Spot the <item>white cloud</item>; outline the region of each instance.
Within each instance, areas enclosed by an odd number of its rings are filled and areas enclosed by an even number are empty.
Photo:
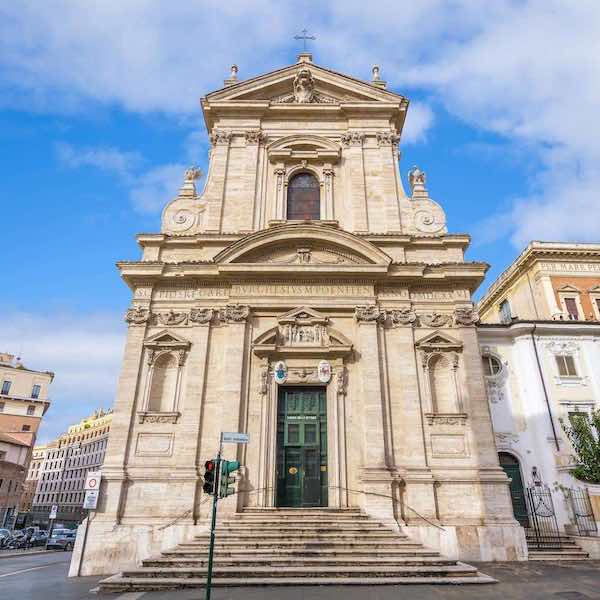
[[[408,144],[422,142],[426,141],[427,131],[432,127],[434,120],[434,114],[431,108],[425,104],[413,101],[410,105],[402,135],[402,140],[403,144]]]
[[[114,173],[125,179],[129,178],[132,172],[142,161],[141,155],[136,152],[126,152],[113,147],[95,147],[77,148],[65,142],[60,142],[56,144],[56,150],[59,161],[65,166],[69,168],[77,168],[90,166],[102,170]]]
[[[402,94],[417,86],[452,114],[480,129],[502,135],[520,153],[525,147],[538,164],[538,172],[526,181],[532,190],[493,218],[506,220],[513,242],[543,237],[592,239],[596,234],[588,223],[600,220],[600,203],[594,202],[594,189],[600,189],[600,137],[597,133],[596,113],[600,100],[600,3],[595,0],[499,0],[485,4],[469,1],[423,0],[398,6],[397,0],[374,0],[366,13],[363,0],[336,0],[320,5],[308,1],[299,4],[233,0],[226,3],[192,1],[166,4],[157,0],[90,3],[54,0],[40,2],[4,3],[0,20],[0,83],[8,90],[3,103],[16,96],[22,104],[52,110],[86,101],[114,104],[136,112],[160,111],[174,115],[198,115],[198,96],[222,85],[232,61],[239,64],[241,79],[285,64],[300,14],[310,14],[309,27],[316,33],[315,58],[333,68],[368,80],[372,63],[381,64],[383,77]],[[422,141],[432,123],[432,112],[415,102],[409,109],[405,141]],[[168,164],[138,182],[137,203],[143,209],[156,206],[145,189],[169,185]]]
[[[148,171],[137,178],[130,192],[130,198],[134,207],[138,212],[145,213],[154,213],[158,212],[171,200],[176,196],[177,191],[183,180],[183,174],[187,166],[182,164],[166,164],[154,168]]]
[[[51,405],[43,420],[38,439],[42,442],[51,439],[65,430],[68,426],[102,406],[108,408],[113,405],[116,383],[123,352],[125,328],[121,315],[115,314],[72,314],[60,313],[37,315],[19,312],[4,312],[0,317],[0,330],[2,334],[2,350],[14,353],[20,352],[24,365],[32,369],[54,371],[55,378],[50,388]]]

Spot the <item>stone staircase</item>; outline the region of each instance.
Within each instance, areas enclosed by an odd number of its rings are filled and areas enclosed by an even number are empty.
[[[526,539],[528,548],[529,561],[579,561],[589,559],[589,554],[583,550],[576,543],[570,536],[562,534],[552,535],[540,537],[536,537],[532,530],[526,529]]]
[[[247,509],[242,513],[227,517],[218,523],[214,557],[213,584],[219,586],[390,584],[436,583],[441,584],[495,583],[494,579],[479,573],[475,567],[446,558],[354,509]],[[99,582],[102,592],[123,592],[161,590],[204,586],[207,570],[209,533],[204,533],[156,557],[144,560],[141,568],[127,570]]]

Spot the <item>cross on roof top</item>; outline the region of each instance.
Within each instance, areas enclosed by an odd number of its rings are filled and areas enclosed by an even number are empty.
[[[295,34],[294,39],[303,41],[303,51],[306,52],[307,50],[307,40],[316,40],[316,36],[308,36],[308,31],[305,27],[303,30],[301,30],[302,35],[296,35]]]

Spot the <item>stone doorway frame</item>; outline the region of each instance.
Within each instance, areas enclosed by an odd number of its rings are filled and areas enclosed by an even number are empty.
[[[276,507],[277,417],[279,385],[274,379],[273,370],[277,361],[285,361],[287,369],[287,377],[283,385],[312,386],[321,386],[326,388],[328,449],[327,467],[328,471],[328,506],[340,508],[348,506],[346,402],[348,375],[346,364],[353,354],[352,343],[339,332],[329,326],[329,317],[307,307],[300,307],[279,316],[277,326],[258,336],[253,343],[253,353],[260,358],[261,428],[257,505],[263,507]],[[286,326],[292,323],[307,327],[313,327],[321,333],[308,343],[295,343],[286,337]],[[330,363],[332,374],[329,382],[319,381],[318,366],[323,359]]]
[[[258,486],[260,490],[258,494],[257,506],[268,507],[276,507],[277,465],[277,416],[279,393],[279,386],[289,386],[324,387],[326,391],[327,433],[328,507],[344,508],[348,506],[347,475],[346,386],[347,370],[341,357],[329,361],[332,367],[332,378],[327,384],[319,381],[317,371],[319,362],[329,357],[323,356],[307,360],[287,360],[288,376],[284,384],[274,382],[273,373],[274,364],[286,357],[278,356],[271,360],[265,359],[262,368],[263,380],[261,406],[261,421],[267,425],[261,431],[261,448],[264,449],[260,456]]]

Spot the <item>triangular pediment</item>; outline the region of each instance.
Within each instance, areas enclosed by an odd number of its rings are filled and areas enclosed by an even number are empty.
[[[228,102],[267,101],[275,103],[294,103],[294,81],[300,73],[308,70],[312,79],[314,93],[313,104],[326,104],[352,102],[394,102],[405,101],[404,97],[373,85],[367,82],[325,68],[312,63],[302,62],[259,76],[246,80],[211,93],[206,96],[207,102]]]
[[[282,315],[278,318],[278,322],[282,324],[289,323],[315,324],[316,323],[326,324],[329,321],[327,316],[309,307],[303,306],[294,309]]]
[[[144,341],[144,346],[181,347],[186,347],[190,345],[189,341],[167,330],[163,330],[151,336]]]
[[[560,292],[567,292],[580,293],[580,290],[576,287],[572,285],[568,284],[566,284],[557,289]]]
[[[437,332],[433,332],[416,342],[416,347],[420,349],[431,350],[456,350],[461,349],[463,345],[462,342],[444,333],[444,334]]]

